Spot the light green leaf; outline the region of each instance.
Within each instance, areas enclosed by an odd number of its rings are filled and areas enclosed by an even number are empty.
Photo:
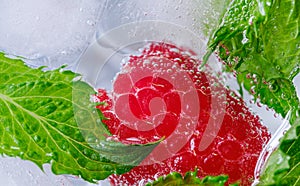
[[[260,179],[259,185],[278,185],[295,186],[300,185],[300,119],[295,122],[295,123],[281,140],[280,146],[270,157],[266,165],[266,168]]]
[[[52,167],[52,171],[56,174],[68,174],[79,175],[84,179],[91,182],[98,180],[104,179],[112,174],[120,174],[129,171],[132,167],[137,165],[156,147],[157,143],[145,145],[124,145],[120,143],[105,140],[110,134],[101,122],[102,116],[99,110],[95,108],[95,104],[90,99],[95,93],[94,89],[85,82],[78,80],[79,75],[72,72],[61,69],[57,69],[52,71],[43,71],[42,68],[36,69],[31,68],[25,65],[23,61],[10,59],[0,52],[0,153],[13,157],[17,156],[23,159],[32,161],[40,167],[45,163],[51,163]]]

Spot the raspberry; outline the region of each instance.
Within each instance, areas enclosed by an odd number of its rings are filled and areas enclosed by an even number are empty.
[[[230,176],[227,185],[238,181],[243,185],[251,185],[255,165],[259,154],[263,146],[270,137],[266,127],[260,124],[259,118],[253,115],[246,107],[242,99],[238,98],[234,93],[221,85],[218,79],[208,71],[204,72],[197,70],[200,62],[195,56],[195,52],[164,43],[152,43],[139,55],[131,56],[128,62],[122,67],[113,84],[113,92],[109,96],[104,90],[100,89],[96,101],[106,102],[107,104],[98,107],[107,119],[103,120],[113,135],[120,141],[127,144],[143,144],[157,141],[163,137],[166,139],[145,159],[158,160],[148,164],[142,164],[134,168],[129,172],[122,175],[114,175],[109,178],[113,185],[142,185],[160,176],[175,172],[184,174],[197,168],[199,178],[208,175],[215,175],[226,174]],[[213,139],[206,146],[201,143],[206,139]],[[165,154],[165,160],[158,159]],[[219,126],[221,122],[220,130],[215,130]],[[193,130],[193,122],[195,125]]]

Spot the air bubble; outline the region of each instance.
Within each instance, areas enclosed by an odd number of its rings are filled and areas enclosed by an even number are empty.
[[[89,153],[90,152],[86,149],[84,149],[83,152],[84,155],[88,155]]]
[[[245,114],[243,113],[239,113],[238,116],[239,121],[240,120],[244,120],[245,118]]]
[[[270,99],[269,102],[272,103],[273,103],[273,99]]]
[[[287,100],[288,98],[288,97],[284,92],[283,94],[282,92],[281,97],[283,100]]]
[[[174,52],[179,53],[181,51],[177,48],[170,48],[170,50],[169,48],[170,52]],[[179,58],[175,58],[175,60],[177,59],[181,59]]]
[[[296,39],[298,35],[298,31],[294,31],[290,33],[290,36],[295,39]]]
[[[63,142],[63,144],[61,146],[62,150],[67,150],[65,149],[69,148],[69,144],[67,142]]]
[[[193,138],[190,143],[190,148],[192,152],[195,148],[195,145],[194,138]]]
[[[271,81],[273,82],[270,82],[269,86],[268,86],[271,92],[276,92],[278,89],[278,85],[274,82],[276,81]]]
[[[173,69],[177,69],[178,68],[177,65],[174,64],[171,68]]]
[[[95,22],[91,20],[87,20],[87,22],[86,22],[88,25],[93,26],[95,25]]]
[[[249,72],[246,76],[247,79],[250,79],[251,78],[251,74]]]
[[[261,102],[258,102],[256,103],[258,107],[262,107],[263,106],[259,103]]]
[[[252,86],[250,89],[251,94],[254,94],[252,95],[256,94],[255,90],[255,86]]]
[[[277,64],[275,68],[278,70],[281,70],[281,67],[278,65]],[[284,56],[284,53],[281,53],[282,56]]]
[[[147,60],[147,59],[143,61],[143,65],[149,65],[150,64],[150,60]]]

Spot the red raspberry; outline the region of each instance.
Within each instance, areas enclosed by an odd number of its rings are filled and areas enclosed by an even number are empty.
[[[245,106],[244,102],[231,91],[222,86],[216,77],[212,76],[209,71],[204,72],[197,70],[200,62],[195,56],[195,52],[164,43],[154,43],[144,49],[141,55],[131,56],[128,62],[123,66],[121,71],[117,76],[113,84],[113,91],[109,97],[104,90],[99,90],[98,100],[108,104],[98,107],[107,119],[103,121],[115,137],[123,143],[136,144],[142,144],[156,141],[164,137],[165,139],[142,164],[134,168],[129,172],[122,175],[114,175],[110,177],[111,183],[115,185],[139,185],[175,171],[184,175],[187,171],[192,171],[197,167],[199,176],[227,174],[229,178],[227,184],[240,181],[242,185],[250,185],[253,178],[254,167],[260,152],[270,136],[266,127],[260,124],[259,118],[254,116]],[[202,142],[208,139],[213,139],[206,145]],[[157,160],[150,164],[146,164],[151,160]],[[165,156],[163,160],[160,156]]]

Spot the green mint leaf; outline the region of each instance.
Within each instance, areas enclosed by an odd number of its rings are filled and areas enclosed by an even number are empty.
[[[295,186],[300,184],[300,126],[300,120],[299,118],[291,128],[290,128],[282,139],[279,147],[270,157],[266,164],[266,168],[260,179],[259,185],[283,185],[290,186],[294,185]]]
[[[0,150],[0,154],[15,157],[17,156],[23,159],[32,161],[41,168],[44,163],[51,163],[52,167],[52,171],[56,174],[66,174],[79,175],[84,179],[91,182],[104,179],[112,174],[121,174],[127,172],[134,166],[138,165],[157,145],[157,143],[142,145],[125,145],[118,142],[105,140],[110,134],[101,121],[102,115],[91,100],[91,96],[95,94],[94,88],[79,79],[79,75],[70,71],[65,71],[62,69],[58,69],[51,71],[45,71],[41,68],[35,69],[26,66],[23,61],[15,59],[10,59],[0,52]]]
[[[197,177],[197,173],[196,171],[194,172],[187,172],[184,177],[179,173],[175,172],[171,173],[166,176],[162,176],[153,182],[147,184],[146,186],[161,186],[170,185],[168,186],[175,185],[189,185],[208,186],[224,186],[225,182],[227,181],[228,177],[223,175],[217,176],[208,176],[201,179]]]
[[[227,71],[232,71],[236,72],[238,81],[243,87],[254,95],[255,99],[259,99],[263,103],[274,109],[278,113],[285,117],[288,111],[292,110],[291,124],[293,123],[299,115],[299,102],[292,81],[295,76],[299,73],[300,67],[300,36],[299,31],[300,5],[300,1],[288,0],[260,0],[256,1],[252,0],[233,0],[220,23],[218,28],[211,37],[209,43],[209,51],[204,60],[208,59],[209,55],[216,49],[220,57],[226,64]]]

